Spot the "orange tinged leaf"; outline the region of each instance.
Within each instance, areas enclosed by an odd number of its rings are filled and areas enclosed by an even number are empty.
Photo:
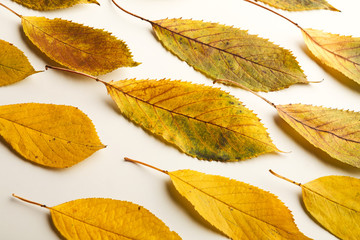
[[[56,9],[67,8],[77,4],[94,3],[99,5],[99,3],[95,0],[12,0],[15,2],[31,9],[43,11],[52,10]]]
[[[210,175],[195,171],[189,170],[181,170],[168,172],[134,160],[126,158],[127,161],[138,163],[154,168],[169,175],[177,191],[189,201],[191,202],[195,209],[201,216],[231,239],[251,240],[256,239],[310,239],[299,231],[288,208],[274,195],[268,192],[251,185],[224,177],[215,175]]]
[[[306,44],[310,51],[323,63],[337,70],[349,78],[360,84],[360,38],[350,37],[352,36],[343,36],[335,34],[327,33],[318,30],[312,29],[303,29],[303,36]]]
[[[98,150],[106,147],[100,142],[94,126],[89,118],[77,108],[68,106],[48,104],[29,103],[27,104],[19,104],[0,106],[0,134],[11,147],[24,158],[38,164],[49,167],[60,168],[69,167],[83,160],[91,155]]]
[[[299,11],[316,10],[321,9],[326,10],[339,11],[339,10],[330,5],[327,1],[323,0],[258,0],[273,7],[284,10],[291,11]]]
[[[121,113],[135,123],[177,147],[186,154],[201,159],[223,161],[236,161],[251,158],[266,153],[278,151],[262,124],[255,114],[244,106],[236,98],[217,88],[178,81],[162,80],[136,80],[132,79],[106,83],[107,90],[120,109]]]
[[[343,162],[359,168],[360,166],[360,114],[356,112],[339,110],[300,104],[291,104],[289,105],[277,105],[276,107],[280,116],[291,126],[312,144],[326,152],[331,156]]]
[[[308,212],[325,228],[340,239],[358,239],[360,235],[360,180],[356,178],[345,176],[327,176],[319,178],[304,184],[294,182],[271,171],[274,175],[301,186],[302,190],[304,204]]]
[[[165,19],[154,21],[148,20],[131,13],[125,10],[118,5],[113,1],[118,7],[125,12],[150,23],[157,37],[164,47],[198,71],[214,79],[228,79],[239,83],[255,91],[274,91],[286,88],[296,83],[308,83],[306,77],[295,58],[290,51],[280,47],[267,40],[254,35],[250,35],[245,31],[240,29],[219,24],[187,19]]]
[[[95,75],[101,75],[112,71],[120,67],[131,67],[139,65],[133,61],[132,56],[126,44],[109,33],[102,30],[89,27],[73,22],[60,19],[49,19],[42,17],[27,17],[21,16],[23,29],[26,35],[31,41],[35,45],[51,59],[71,69]]]
[[[27,200],[17,196],[13,195],[21,200],[44,207],[50,210],[52,220],[56,228],[65,239],[117,239],[121,240],[130,239],[139,240],[144,239],[168,239],[170,240],[181,239],[175,232],[171,231],[164,223],[148,210],[136,204],[129,202],[117,200],[100,198],[91,198],[74,200],[52,207],[50,207]]]
[[[9,85],[22,80],[36,72],[26,57],[23,52],[13,45],[3,40],[0,40],[0,86]]]

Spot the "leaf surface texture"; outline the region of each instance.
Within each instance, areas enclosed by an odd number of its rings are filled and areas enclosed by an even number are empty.
[[[42,17],[22,17],[22,23],[23,29],[26,35],[31,41],[35,45],[51,59],[71,69],[93,75],[99,75],[107,73],[121,67],[131,67],[139,65],[133,61],[132,56],[126,44],[109,33],[102,30],[89,27],[73,22],[60,19],[49,19]]]
[[[323,0],[258,0],[273,7],[284,10],[291,11],[299,11],[316,10],[321,9],[326,10],[339,11],[339,10],[330,5],[327,1]]]
[[[36,72],[26,57],[23,52],[13,45],[3,40],[0,40],[0,86],[10,85],[16,82],[20,81]]]
[[[77,4],[82,4],[91,3],[100,4],[95,0],[12,0],[15,2],[31,9],[43,11],[54,10],[56,9],[67,8]]]
[[[91,155],[98,150],[104,148],[90,119],[82,112],[74,107],[60,105],[28,103],[29,104],[20,104],[0,106],[0,134],[6,142],[10,144],[15,151],[25,158],[35,163],[49,167],[62,168],[69,167],[83,160]]]
[[[288,208],[274,195],[261,189],[245,183],[219,176],[206,174],[190,170],[181,170],[168,173],[176,188],[184,197],[192,203],[201,216],[229,237],[233,239],[249,240],[258,239],[309,239],[299,231]]]
[[[291,52],[257,36],[248,34],[246,31],[240,29],[219,24],[193,20],[179,19],[165,19],[151,22],[154,30],[158,38],[165,47],[170,51],[195,69],[214,79],[226,79],[235,81],[255,91],[273,91],[282,89],[296,83],[307,83],[306,77]]]
[[[356,167],[360,168],[360,114],[356,112],[340,110],[301,104],[291,104],[289,105],[278,105],[277,108],[279,115],[291,126],[312,144],[326,152],[331,156],[341,161]]]
[[[315,219],[324,227],[333,234],[341,239],[359,239],[360,235],[360,180],[356,178],[345,176],[325,176],[327,177],[322,177],[302,185],[303,199],[306,208]]]
[[[306,44],[310,51],[323,63],[337,70],[349,78],[360,84],[360,38],[357,38],[349,36],[343,36],[335,34],[327,33],[319,30],[311,29],[305,29],[305,33],[303,30],[303,36]]]
[[[61,234],[67,239],[81,240],[86,239],[115,239],[128,240],[132,239],[136,240],[147,239],[153,240],[158,239],[170,239],[168,240],[182,239],[174,232],[170,231],[168,227],[158,218],[146,209],[139,205],[123,201],[108,199],[91,198],[87,199],[80,199],[72,201],[50,208],[52,219],[54,224]]]
[[[264,127],[255,114],[246,108],[234,97],[219,89],[180,81],[160,80],[137,80],[131,79],[108,83],[106,85],[109,93],[125,116],[148,131],[175,145],[186,154],[202,159],[224,161],[234,161],[246,159],[265,153],[277,151]]]

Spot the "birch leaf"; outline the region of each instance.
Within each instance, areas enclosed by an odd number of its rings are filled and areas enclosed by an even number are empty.
[[[22,80],[36,72],[26,57],[23,52],[13,45],[3,40],[0,40],[0,86],[9,85]]]
[[[121,240],[130,239],[136,240],[154,239],[168,239],[170,240],[181,239],[175,232],[171,231],[164,223],[148,210],[143,207],[133,203],[124,201],[110,199],[96,198],[81,199],[75,200],[52,207],[48,207],[13,195],[24,201],[44,207],[50,210],[52,220],[56,228],[65,239],[117,239]]]
[[[337,70],[349,78],[360,84],[360,38],[357,38],[349,36],[343,36],[335,34],[327,33],[319,30],[309,29],[303,29],[303,36],[306,44],[309,49],[314,55],[317,58],[323,63]]]
[[[302,188],[303,199],[305,207],[312,216],[325,228],[330,232],[341,239],[359,239],[360,235],[360,180],[356,178],[345,176],[327,176],[316,179],[305,184],[298,183],[279,175],[270,170],[270,172],[279,177],[295,184]]]
[[[221,90],[216,88],[179,81],[161,80],[131,80],[105,83],[108,92],[119,107],[122,114],[146,130],[162,138],[169,143],[177,146],[180,150],[189,155],[200,159],[224,161],[236,161],[251,158],[265,153],[277,151],[261,122],[254,113],[246,108],[236,98]]]
[[[6,142],[10,144],[14,150],[26,159],[38,164],[49,167],[60,168],[69,167],[83,160],[91,155],[99,149],[104,148],[99,139],[94,126],[89,118],[82,112],[74,107],[60,105],[46,104],[29,103],[27,104],[20,104],[0,106],[0,134]]]
[[[289,105],[277,105],[276,107],[280,116],[291,126],[312,144],[326,152],[331,156],[343,162],[351,165],[360,168],[360,114],[356,112],[340,110],[301,104],[291,104]]]
[[[26,7],[31,9],[43,11],[53,10],[58,9],[71,7],[77,4],[81,4],[94,3],[99,5],[99,3],[95,0],[13,0],[13,1]]]
[[[121,67],[131,67],[139,65],[133,61],[132,56],[126,44],[109,33],[102,30],[89,27],[73,22],[60,19],[49,19],[42,17],[27,17],[21,16],[23,29],[26,35],[31,41],[35,45],[51,59],[71,69],[84,72],[93,75],[99,75],[107,73]]]
[[[339,10],[330,5],[327,1],[323,0],[258,0],[273,7],[284,10],[291,11],[299,11],[316,10],[321,9],[326,10],[339,11]]]

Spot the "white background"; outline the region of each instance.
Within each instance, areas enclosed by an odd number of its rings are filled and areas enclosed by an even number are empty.
[[[34,75],[17,84],[0,88],[0,105],[33,102],[71,105],[79,108],[93,120],[101,140],[108,148],[99,151],[84,161],[68,169],[56,170],[40,167],[21,158],[0,140],[0,239],[58,239],[59,236],[52,226],[48,210],[21,202],[11,197],[13,193],[50,206],[54,206],[74,199],[92,197],[103,197],[131,201],[147,208],[184,239],[227,239],[206,223],[174,189],[167,175],[148,168],[124,162],[123,157],[127,156],[167,170],[189,169],[224,176],[251,184],[276,194],[294,214],[295,222],[304,234],[315,239],[336,239],[311,219],[303,207],[300,188],[271,175],[267,170],[271,169],[296,181],[304,183],[322,176],[331,175],[343,175],[360,177],[360,171],[333,159],[307,142],[278,117],[275,110],[257,97],[240,89],[220,86],[225,90],[236,96],[261,118],[276,146],[287,153],[269,154],[241,162],[227,163],[202,161],[192,158],[165,144],[122,117],[101,83],[85,78],[49,70]],[[125,0],[119,2],[126,9],[151,20],[177,17],[190,18],[232,25],[271,40],[277,44],[292,51],[297,58],[309,81],[324,81],[320,83],[305,85],[294,85],[282,91],[261,94],[276,104],[303,103],[359,111],[360,85],[316,61],[306,48],[299,29],[282,19],[262,9],[240,0]],[[170,78],[212,85],[212,81],[193,69],[163,48],[154,36],[150,24],[125,14],[119,10],[108,0],[100,0],[100,5],[79,5],[72,8],[44,13],[30,10],[8,0],[0,1],[24,16],[46,16],[50,18],[58,17],[109,31],[126,42],[133,53],[135,61],[142,62],[140,66],[132,68],[122,68],[100,77],[107,81],[129,78],[152,79]],[[302,26],[339,34],[360,37],[358,25],[360,1],[331,0],[330,3],[343,12],[317,11],[291,13],[278,10]],[[0,7],[0,38],[12,43],[25,53],[36,70],[43,70],[45,64],[55,64],[32,46],[22,32],[19,17]]]

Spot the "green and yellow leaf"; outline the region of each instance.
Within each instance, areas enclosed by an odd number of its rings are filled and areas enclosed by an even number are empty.
[[[345,176],[325,176],[327,177],[322,177],[302,185],[303,200],[306,208],[313,217],[325,228],[333,234],[341,239],[358,239],[360,235],[360,180],[356,178]]]
[[[0,86],[9,85],[22,80],[36,72],[26,57],[23,52],[13,45],[3,40],[0,40]]]
[[[187,200],[191,202],[195,209],[205,219],[222,232],[232,239],[246,240],[263,239],[295,239],[310,239],[299,231],[288,208],[274,195],[261,189],[245,183],[219,176],[206,174],[190,170],[181,170],[168,173],[175,187]]]
[[[280,116],[301,135],[312,144],[326,152],[331,156],[343,162],[351,165],[360,168],[360,113],[356,112],[340,110],[301,104],[291,104],[289,105],[280,105],[276,106]]]
[[[228,79],[239,83],[255,91],[273,91],[282,89],[296,83],[307,83],[306,77],[295,58],[290,51],[282,48],[262,38],[249,34],[244,30],[215,23],[210,23],[201,21],[181,19],[165,19],[152,22],[150,21],[158,38],[165,47],[175,55],[186,62],[195,69],[214,79]]]
[[[54,225],[61,235],[66,239],[101,239],[128,240],[132,239],[145,240],[153,240],[162,239],[177,240],[181,239],[178,234],[172,231],[159,219],[153,214],[142,206],[129,202],[117,200],[100,198],[95,198],[79,199],[68,202],[52,207],[48,207],[44,205],[27,200],[17,196],[13,195],[21,200],[44,207],[50,210],[51,215]]]
[[[43,11],[53,10],[58,9],[71,7],[77,4],[87,4],[94,3],[99,5],[99,3],[95,0],[13,0],[13,1],[26,7],[31,9]]]
[[[137,80],[133,79],[107,83],[105,84],[109,93],[120,109],[123,115],[146,130],[162,138],[169,143],[177,146],[180,150],[189,155],[201,159],[223,161],[236,161],[251,158],[266,153],[278,151],[272,142],[268,134],[260,121],[254,113],[246,108],[234,97],[219,89],[180,81],[160,80]]]
[[[335,34],[327,33],[319,30],[311,29],[304,29],[303,34],[304,39],[306,44],[309,49],[314,55],[317,58],[323,63],[337,70],[349,78],[360,84],[360,38],[350,37],[352,36],[343,36]]]
[[[132,56],[126,44],[109,33],[102,30],[89,27],[73,22],[60,19],[49,19],[42,17],[26,17],[22,16],[22,23],[23,29],[26,35],[31,41],[35,45],[50,58],[64,66],[74,70],[84,72],[93,75],[101,75],[112,71],[120,67],[131,67],[139,65],[133,61]]]
[[[258,0],[266,4],[279,9],[290,11],[298,11],[317,10],[321,9],[326,10],[339,11],[339,10],[330,5],[327,1],[323,0]]]
[[[77,108],[68,106],[48,104],[29,103],[27,104],[19,104],[0,106],[0,134],[11,147],[24,158],[38,164],[49,167],[60,168],[69,167],[83,160],[91,155],[98,150],[105,147],[100,141],[93,124],[87,116]]]

